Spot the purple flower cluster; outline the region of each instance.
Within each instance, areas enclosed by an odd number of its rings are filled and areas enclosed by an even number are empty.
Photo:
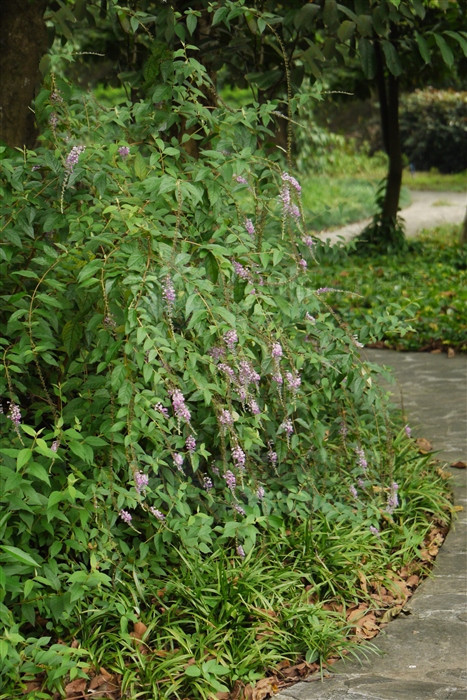
[[[271,353],[272,358],[278,358],[282,357],[283,353],[282,347],[279,342],[275,342],[272,346]]]
[[[50,449],[54,452],[57,452],[58,448],[60,444],[60,442],[57,438],[57,440],[54,440],[52,444]]]
[[[302,237],[302,240],[305,245],[311,249],[314,245],[314,243],[313,239],[310,235],[306,235]]]
[[[301,258],[298,262],[299,266],[303,269],[301,270],[306,270],[308,266],[307,261],[303,258]]]
[[[244,471],[245,467],[245,460],[246,462],[245,454],[238,444],[232,450],[232,459],[235,465],[239,471]]]
[[[237,343],[238,341],[238,336],[235,330],[231,329],[225,333],[223,337],[224,341],[228,348],[232,351]]]
[[[240,263],[234,260],[232,260],[232,264],[236,275],[242,279],[246,280],[250,280],[251,276],[250,272]]]
[[[236,485],[236,478],[232,471],[230,470],[229,470],[225,473],[224,478],[228,487],[232,493],[235,491]]]
[[[286,419],[281,423],[280,428],[285,432],[287,436],[290,436],[293,432],[293,425],[291,420],[290,419]]]
[[[185,445],[186,449],[191,453],[195,452],[196,448],[196,439],[191,435],[190,435],[186,438]]]
[[[219,422],[223,425],[232,425],[233,423],[233,419],[232,415],[229,410],[225,409],[222,409],[219,416]]]
[[[256,493],[258,500],[262,500],[264,498],[265,494],[265,490],[263,486],[259,486],[257,489]]]
[[[248,403],[248,405],[253,415],[258,415],[262,412],[256,400],[252,399],[250,399]]]
[[[173,458],[174,463],[177,467],[178,471],[183,472],[183,468],[182,467],[184,460],[183,456],[182,455],[178,453],[174,453]]]
[[[412,430],[408,424],[406,424],[404,429],[407,437],[410,438],[412,433]]]
[[[135,486],[137,492],[140,493],[145,490],[148,485],[149,481],[148,475],[140,471],[137,471],[134,476]]]
[[[129,155],[130,154],[130,150],[129,147],[125,146],[121,146],[120,148],[119,146],[118,152],[120,156],[122,159],[126,159]]]
[[[168,410],[167,408],[163,406],[159,401],[158,403],[154,405],[154,410],[155,410],[160,413],[165,417],[168,418],[169,415]]]
[[[71,150],[66,159],[65,166],[66,170],[71,174],[73,171],[75,166],[78,162],[80,154],[85,150],[85,146],[74,146]]]
[[[308,312],[306,312],[305,317],[306,320],[314,324],[316,323],[316,318]]]
[[[246,513],[243,507],[237,504],[233,504],[233,506],[232,506],[235,511],[242,515],[246,515]]]
[[[358,494],[357,490],[354,485],[351,485],[349,488],[350,493],[353,498],[356,499],[358,498]]]
[[[291,201],[290,189],[287,184],[284,184],[281,189],[279,194],[279,198],[282,203],[283,207],[283,211],[285,215],[289,215],[296,219],[300,219],[300,211],[297,205]]]
[[[12,402],[11,401],[7,417],[14,423],[15,429],[19,429],[18,428],[21,423],[21,412],[19,406]]]
[[[356,449],[355,447],[355,452],[358,458],[358,465],[364,470],[362,471],[366,471],[368,466],[364,451],[362,448],[358,447]]]
[[[294,394],[296,393],[301,384],[301,379],[299,374],[297,373],[286,372],[285,379],[286,377],[287,384]]]
[[[229,379],[234,380],[235,378],[235,371],[228,365],[224,363],[219,363],[218,368],[218,369],[226,374],[229,378]]]
[[[287,182],[299,193],[301,193],[301,187],[297,180],[286,172],[282,172],[281,178],[283,182]]]
[[[392,514],[399,504],[398,497],[397,493],[399,488],[398,483],[394,482],[391,485],[390,494],[389,492],[388,497],[386,511],[390,514]]]
[[[63,98],[59,91],[58,90],[54,90],[51,94],[50,96],[50,100],[52,103],[59,104],[63,103]]]
[[[251,219],[247,218],[245,221],[245,228],[248,234],[253,237],[255,233],[255,228],[253,223]]]
[[[153,516],[157,519],[161,521],[164,521],[165,519],[165,515],[159,510],[152,506],[149,509],[149,510]]]
[[[120,518],[126,523],[130,523],[132,520],[132,516],[127,510],[121,509],[119,513]]]
[[[225,349],[221,347],[217,346],[215,346],[208,352],[215,361],[219,361],[225,354]]]
[[[379,529],[374,526],[371,525],[369,528],[370,532],[374,535],[379,537],[380,536],[380,532]]]
[[[278,460],[278,456],[276,452],[272,449],[272,447],[271,443],[268,443],[269,450],[268,451],[268,458],[271,464],[274,465],[276,464]]]
[[[258,384],[261,378],[259,374],[255,371],[249,362],[245,360],[239,361],[239,382],[242,387],[247,388],[250,383]]]
[[[233,176],[235,181],[240,184],[248,184],[246,179],[242,176],[238,175],[235,175]]]
[[[166,302],[169,311],[172,309],[176,299],[176,295],[175,291],[171,277],[168,274],[164,282],[162,290],[162,295]]]
[[[171,397],[173,408],[175,414],[178,419],[183,420],[189,423],[191,418],[191,414],[185,403],[185,399],[182,393],[179,389],[174,389],[171,393]]]
[[[245,556],[245,552],[242,546],[243,545],[238,545],[236,548],[237,555],[244,559]]]
[[[210,477],[206,476],[204,476],[203,479],[203,487],[208,493],[213,487],[213,483]]]

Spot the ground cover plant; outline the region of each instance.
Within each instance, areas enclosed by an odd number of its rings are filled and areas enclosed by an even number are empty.
[[[378,370],[360,361],[359,325],[339,323],[329,303],[330,285],[317,283],[320,256],[330,255],[306,232],[300,184],[281,157],[266,156],[261,144],[269,141],[274,103],[238,110],[204,105],[209,78],[197,60],[180,48],[162,67],[165,79],[148,101],[106,107],[52,75],[34,104],[42,129],[41,145],[34,151],[1,150],[1,296],[0,535],[1,698],[59,696],[98,690],[109,697],[186,698],[226,697],[231,690],[250,687],[280,663],[317,665],[343,652],[356,632],[360,613],[371,603],[374,619],[396,600],[389,593],[404,566],[423,553],[434,523],[448,521],[449,507],[443,478],[417,450],[408,429],[387,414],[385,400],[374,380]],[[374,335],[401,330],[397,306],[373,330]]]
[[[465,336],[466,272],[466,246],[460,242],[460,226],[446,225],[436,229],[424,231],[417,239],[409,242],[406,251],[389,255],[354,255],[352,244],[335,251],[334,257],[327,255],[320,257],[320,264],[316,273],[316,283],[328,283],[344,291],[329,295],[328,302],[344,322],[360,325],[360,338],[366,343],[375,343],[401,350],[434,350],[438,349],[465,352],[467,348]],[[403,303],[404,315],[411,329],[402,335],[384,332],[382,340],[378,340],[375,335],[380,329],[380,323],[388,308]]]

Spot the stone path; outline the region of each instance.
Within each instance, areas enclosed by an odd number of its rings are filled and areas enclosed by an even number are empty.
[[[467,489],[467,470],[451,469],[455,503],[464,507],[438,555],[432,577],[421,584],[399,617],[388,625],[373,641],[380,652],[379,656],[360,653],[358,661],[348,659],[334,664],[331,677],[322,679],[316,674],[275,696],[275,700],[340,700],[344,698],[359,700],[467,700]],[[416,353],[401,353],[383,350],[365,350],[363,354],[368,360],[392,367],[397,383],[392,388],[393,399],[403,410],[415,434],[430,439],[440,459],[450,464],[460,460],[467,460],[467,357]]]
[[[405,220],[406,232],[407,237],[414,237],[422,228],[430,228],[447,223],[461,224],[464,218],[467,204],[467,197],[466,193],[450,192],[420,191],[410,191],[412,203],[400,212],[401,217]],[[323,240],[328,240],[333,244],[342,241],[347,241],[359,234],[371,220],[357,222],[331,232],[325,231],[318,236]]]

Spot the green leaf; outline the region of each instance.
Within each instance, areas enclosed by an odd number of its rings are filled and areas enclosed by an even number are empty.
[[[186,22],[188,30],[191,36],[194,32],[196,28],[198,20],[197,16],[193,13],[189,13],[187,17]]]
[[[28,465],[27,474],[29,477],[31,476],[36,478],[50,485],[50,481],[48,473],[44,466],[36,462],[33,462]]]
[[[339,24],[339,20],[336,0],[325,0],[323,11],[323,19],[325,26],[329,28],[331,31],[335,31]]]
[[[461,33],[452,31],[445,31],[444,34],[449,36],[455,40],[459,43],[464,54],[467,58],[467,41]]]
[[[224,20],[228,14],[229,10],[225,7],[220,7],[215,11],[212,22],[212,26],[214,26]]]
[[[134,170],[136,177],[140,180],[144,180],[148,172],[147,164],[145,160],[141,154],[137,151],[134,161]]]
[[[415,38],[420,54],[422,58],[425,63],[430,63],[431,59],[431,53],[427,43],[424,37],[417,32],[415,32]]]
[[[26,464],[28,463],[32,456],[32,450],[29,448],[24,448],[19,451],[19,452],[17,456],[17,464],[16,466],[18,471]]]
[[[211,282],[216,283],[218,279],[219,273],[219,266],[216,257],[210,252],[208,252],[205,258],[205,262],[206,272],[208,278]]]
[[[16,547],[7,545],[0,545],[0,547],[7,555],[23,564],[24,564],[36,567],[42,566],[31,555]]]
[[[451,68],[454,62],[454,55],[451,49],[443,37],[439,33],[434,33],[433,35],[436,42],[441,53],[443,60],[447,66]]]
[[[340,41],[345,42],[352,37],[355,31],[356,25],[354,21],[348,20],[344,20],[341,24],[337,32],[338,37]]]
[[[371,37],[373,33],[373,23],[371,15],[360,15],[357,20],[357,28],[360,34],[365,37]]]
[[[392,74],[397,77],[402,73],[402,69],[397,52],[393,44],[389,41],[383,40],[381,44],[386,61],[386,65]]]
[[[360,58],[362,69],[366,78],[371,79],[375,77],[376,71],[376,62],[374,48],[372,43],[366,39],[362,37],[359,41],[359,48]]]
[[[190,677],[198,677],[202,674],[201,670],[198,666],[194,665],[189,665],[185,670],[185,675],[189,676]]]
[[[62,338],[63,345],[68,356],[71,356],[78,347],[82,336],[83,330],[82,324],[74,319],[66,322],[63,327],[61,336]]]
[[[78,275],[78,282],[80,283],[92,277],[96,277],[102,266],[104,262],[100,259],[94,259],[87,264],[83,267]]]

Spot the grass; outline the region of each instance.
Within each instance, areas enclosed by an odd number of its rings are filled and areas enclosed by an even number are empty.
[[[319,265],[313,274],[316,287],[327,286],[348,290],[359,295],[342,293],[329,295],[328,300],[333,309],[358,333],[362,342],[371,342],[375,337],[374,332],[386,310],[394,303],[405,301],[406,317],[412,329],[402,337],[389,333],[383,335],[383,346],[401,350],[415,350],[450,349],[463,352],[467,351],[465,327],[466,281],[466,250],[459,243],[460,227],[446,225],[430,231],[425,231],[416,241],[409,241],[409,251],[393,255],[352,256],[352,244],[330,254],[322,252],[319,257]]]
[[[366,483],[360,486],[357,500],[349,495],[349,478],[338,474],[318,480],[309,519],[270,527],[260,547],[243,560],[220,549],[203,557],[180,549],[174,552],[174,563],[152,581],[152,587],[142,599],[136,580],[116,580],[113,590],[95,592],[70,627],[56,630],[66,643],[72,640],[84,659],[76,664],[74,684],[86,688],[91,677],[94,690],[117,689],[110,697],[146,698],[152,700],[250,697],[245,689],[268,677],[272,685],[283,682],[280,670],[298,663],[302,671],[320,670],[328,659],[355,652],[357,640],[374,636],[385,615],[400,598],[401,586],[409,596],[400,572],[419,573],[429,565],[423,553],[434,522],[448,523],[450,509],[445,482],[428,456],[421,457],[403,431],[395,440],[392,477],[399,485],[399,507],[390,515],[385,508],[387,493],[372,482],[370,468]],[[56,645],[52,653],[40,655],[41,669],[53,677],[52,671],[60,673],[60,645]],[[48,698],[58,686],[51,681],[28,698]],[[24,684],[42,681],[29,661],[30,671],[20,669]],[[359,627],[352,617],[361,613],[371,624],[371,631]],[[23,697],[21,684],[0,698]],[[377,598],[384,585],[385,603]]]
[[[412,175],[409,170],[405,169],[403,175],[403,184],[410,189],[419,190],[446,191],[465,192],[467,188],[467,172],[447,174],[442,174],[435,170],[428,172],[416,172]]]

